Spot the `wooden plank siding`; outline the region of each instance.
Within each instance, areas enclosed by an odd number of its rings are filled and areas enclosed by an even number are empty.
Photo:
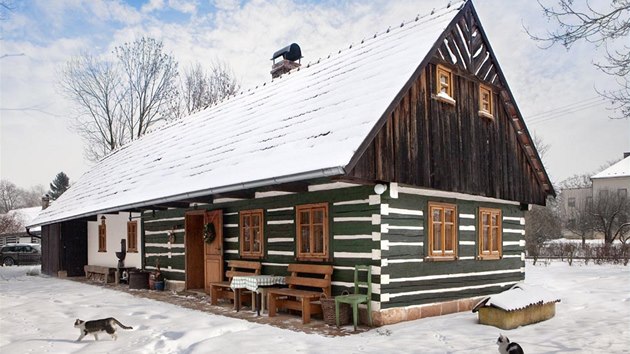
[[[432,94],[436,85],[436,64],[432,63],[427,65],[396,106],[354,167],[348,173],[349,177],[367,180],[390,181],[423,187],[490,197],[527,203],[545,204],[546,193],[538,180],[523,149],[518,141],[519,137],[509,120],[509,116],[498,94],[500,88],[493,86],[494,119],[481,118],[478,113],[478,80],[453,67],[454,98],[457,102],[453,105],[435,99]]]
[[[416,189],[407,186],[406,190],[416,190],[418,194],[399,192],[395,198],[387,193],[382,196],[381,215],[381,280],[380,284],[381,298],[380,308],[383,309],[440,302],[486,295],[500,292],[517,282],[524,280],[524,213],[517,205],[431,196],[431,191]],[[430,261],[425,258],[428,254],[428,243],[425,236],[428,229],[428,205],[429,201],[447,203],[457,205],[458,219],[457,235],[458,259],[451,261]],[[503,257],[498,260],[478,260],[478,212],[480,207],[500,209],[502,213]]]
[[[369,200],[370,194],[374,194],[372,186],[360,186],[341,189],[335,189],[246,200],[199,206],[199,209],[223,209],[224,258],[226,262],[233,259],[246,259],[239,256],[239,210],[264,209],[264,235],[265,241],[262,274],[286,275],[287,264],[298,262],[296,258],[296,243],[295,206],[300,205],[327,202],[329,207],[330,250],[331,260],[323,264],[334,264],[332,289],[334,294],[340,294],[343,290],[350,289],[353,283],[353,268],[355,264],[379,265],[378,252],[380,248],[379,240],[373,240],[373,233],[380,231],[380,220],[373,220],[373,215],[378,215],[380,206],[370,204]],[[166,278],[172,280],[185,280],[184,234],[185,212],[193,209],[171,209],[165,211],[145,212],[142,217],[145,260],[146,268],[152,269],[157,258]],[[175,234],[175,241],[168,247],[168,233],[172,229]],[[373,282],[378,283],[379,275],[374,273]],[[372,296],[378,301],[378,291]],[[317,265],[323,262],[310,262]]]

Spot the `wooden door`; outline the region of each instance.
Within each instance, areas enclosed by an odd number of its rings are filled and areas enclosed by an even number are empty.
[[[210,294],[210,283],[222,281],[224,272],[223,268],[223,220],[222,209],[205,212],[204,225],[213,224],[213,229],[216,234],[211,243],[204,242],[204,255],[205,275],[204,288],[206,293]]]
[[[192,211],[185,214],[185,277],[186,289],[191,290],[204,288],[204,247],[203,232],[205,215],[205,211]]]

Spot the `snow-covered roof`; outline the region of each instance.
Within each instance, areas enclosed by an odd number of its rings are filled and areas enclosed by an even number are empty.
[[[523,283],[518,283],[508,290],[501,293],[484,298],[473,308],[473,312],[475,312],[481,307],[488,307],[490,306],[502,309],[506,311],[514,311],[526,308],[535,305],[542,305],[550,303],[560,302],[562,300],[550,292],[540,287],[531,286]]]
[[[603,178],[622,177],[626,177],[630,176],[630,155],[622,160],[614,164],[600,172],[596,174],[591,177],[593,179]]]
[[[229,191],[319,177],[341,175],[358,148],[423,61],[442,33],[457,14],[464,2],[458,2],[367,38],[315,63],[294,70],[280,78],[242,93],[194,115],[170,123],[117,150],[102,160],[80,178],[50,207],[43,211],[33,223],[39,225],[107,212]]]

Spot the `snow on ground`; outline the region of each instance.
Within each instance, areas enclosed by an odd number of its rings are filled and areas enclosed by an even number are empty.
[[[557,315],[548,321],[507,331],[477,324],[476,314],[468,312],[401,323],[373,329],[359,334],[342,337],[327,337],[316,334],[308,334],[192,310],[96,286],[63,279],[25,275],[32,267],[0,267],[0,353],[211,353],[228,351],[232,354],[241,353],[478,353],[497,353],[496,339],[501,332],[523,346],[526,353],[630,353],[630,267],[610,265],[572,265],[555,261],[547,265],[539,263],[536,267],[528,263],[526,269],[526,284],[541,286],[559,296],[563,301],[557,304]],[[123,324],[134,326],[133,330],[120,330],[117,342],[105,334],[96,343],[91,335],[78,342],[79,330],[72,327],[76,318],[91,320],[110,316],[117,317]]]

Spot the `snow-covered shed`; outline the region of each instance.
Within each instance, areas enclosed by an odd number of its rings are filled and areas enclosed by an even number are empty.
[[[329,264],[334,267],[332,286],[334,295],[352,287],[354,264],[372,265],[372,317],[377,325],[471,309],[477,297],[497,293],[524,279],[524,214],[529,204],[544,204],[548,195],[555,194],[471,1],[445,5],[439,0],[434,10],[359,40],[321,60],[285,65],[288,71],[271,81],[245,91],[203,111],[170,123],[111,153],[92,168],[32,223],[43,226],[44,242],[57,242],[67,228],[76,237],[92,237],[84,229],[99,216],[122,212],[139,213],[142,267],[151,269],[158,261],[170,287],[210,290],[208,284],[222,279],[227,259],[259,260],[266,274],[285,274],[289,263]],[[204,230],[212,223],[218,237],[204,240]],[[73,252],[87,252],[88,242]]]
[[[479,323],[493,326],[507,330],[534,323],[540,322],[551,318],[555,316],[555,303],[562,301],[558,297],[545,289],[539,287],[535,287],[522,283],[518,283],[509,289],[499,294],[486,297],[474,306],[472,312],[479,312]]]

